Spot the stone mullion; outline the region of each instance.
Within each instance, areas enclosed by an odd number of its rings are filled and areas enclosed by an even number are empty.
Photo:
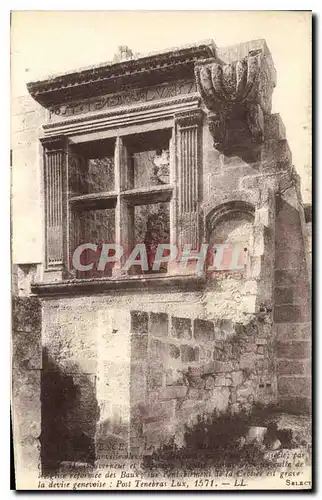
[[[122,245],[122,232],[121,227],[122,215],[121,198],[120,194],[122,183],[122,177],[121,179],[122,171],[122,151],[123,147],[122,143],[122,139],[118,136],[115,142],[114,160],[115,168],[115,189],[117,194],[115,210],[115,245]],[[120,274],[121,270],[121,262],[116,262],[113,268],[113,275],[116,276]]]
[[[115,239],[115,243],[121,246],[123,253],[120,259],[115,265],[113,269],[113,274],[120,277],[123,273],[122,268],[130,252],[132,244],[132,225],[130,219],[130,208],[122,196],[122,192],[127,189],[129,172],[128,171],[128,152],[123,140],[120,136],[116,138],[115,153],[115,187],[117,194],[117,200],[115,212],[115,224],[116,230]]]

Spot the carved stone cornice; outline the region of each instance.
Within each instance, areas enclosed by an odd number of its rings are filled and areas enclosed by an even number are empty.
[[[93,97],[132,88],[147,87],[165,82],[169,82],[193,77],[195,60],[213,57],[215,53],[215,46],[212,40],[191,46],[166,50],[161,53],[152,54],[124,61],[108,63],[77,71],[64,74],[44,80],[28,83],[27,88],[32,97],[46,107],[76,99],[81,99],[89,96]]]
[[[195,73],[197,88],[208,111],[209,128],[214,140],[215,149],[225,149],[227,143],[228,121],[238,106],[242,110],[253,142],[259,142],[263,141],[264,127],[264,113],[270,113],[272,92],[275,85],[275,74],[270,57],[261,49],[249,51],[248,55],[236,61],[225,64],[218,60],[212,59],[195,62]]]

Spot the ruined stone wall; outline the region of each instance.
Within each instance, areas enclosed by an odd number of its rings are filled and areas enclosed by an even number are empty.
[[[276,325],[278,343],[276,352],[277,356],[278,390],[280,403],[287,408],[292,408],[295,412],[310,408],[311,402],[311,311],[310,287],[304,237],[300,217],[300,208],[295,202],[296,198],[292,190],[278,201],[276,212],[276,234],[275,245],[276,249],[275,272],[275,301],[274,318]]]
[[[71,377],[76,391],[79,395],[69,409],[69,419],[83,420],[82,432],[90,437],[98,458],[111,454],[116,450],[120,453],[141,453],[165,443],[175,434],[181,440],[185,424],[193,423],[198,416],[215,410],[236,412],[242,409],[249,409],[255,401],[270,403],[276,401],[276,379],[274,373],[274,335],[271,314],[254,315],[245,323],[234,323],[228,319],[207,320],[198,294],[186,292],[158,293],[153,294],[142,291],[139,298],[136,292],[105,296],[62,298],[43,301],[43,347],[47,357],[65,377]]]
[[[255,402],[272,403],[276,402],[276,380],[274,376],[274,340],[271,327],[271,318],[266,316],[259,320],[254,318],[249,324],[244,325],[225,320],[215,322],[202,319],[173,316],[163,313],[131,311],[131,369],[134,369],[131,386],[131,402],[132,430],[131,452],[150,452],[174,437],[177,445],[183,446],[185,427],[197,423],[198,419],[211,414],[215,411],[219,413],[229,411],[233,413],[250,410]]]
[[[224,271],[208,276],[203,290],[183,292],[178,290],[148,291],[142,279],[134,290],[77,296],[65,289],[64,294],[41,298],[42,320],[39,299],[29,296],[31,283],[42,280],[41,266],[44,260],[43,239],[44,235],[41,127],[46,121],[46,110],[29,97],[16,100],[12,109],[13,221],[13,258],[16,280],[14,306],[13,349],[14,359],[13,408],[28,412],[27,418],[13,421],[21,433],[22,453],[36,446],[41,423],[42,461],[49,470],[58,466],[60,460],[88,462],[116,454],[148,452],[167,442],[174,434],[179,445],[183,442],[184,425],[195,423],[197,418],[214,410],[236,412],[250,409],[255,402],[274,403],[299,410],[309,407],[310,351],[310,298],[300,202],[284,127],[278,114],[270,114],[270,105],[263,107],[263,143],[255,141],[245,120],[244,108],[221,124],[229,129],[229,148],[215,148],[210,114],[202,101],[198,110],[201,148],[198,163],[198,231],[183,225],[180,214],[171,214],[179,242],[183,233],[189,238],[193,232],[204,243],[242,243],[245,247],[245,267],[238,272]],[[34,365],[29,355],[30,348],[36,348],[38,358]],[[30,323],[32,303],[38,321]],[[22,392],[21,382],[26,385],[28,391]],[[35,422],[35,431],[31,424],[31,416]],[[179,172],[179,157],[175,166]]]
[[[17,487],[32,488],[37,478],[40,458],[41,413],[40,408],[41,374],[42,363],[41,346],[41,307],[39,299],[35,297],[21,297],[13,296],[12,305],[12,337],[11,341],[12,363],[11,408],[14,433],[14,457],[16,473],[16,477],[25,481],[24,485],[18,483]]]

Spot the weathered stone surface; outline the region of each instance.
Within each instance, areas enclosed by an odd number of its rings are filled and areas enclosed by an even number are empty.
[[[143,334],[148,333],[148,313],[147,313],[143,311],[131,311],[131,329],[132,333],[139,333]]]
[[[145,401],[147,393],[147,382],[148,374],[147,369],[144,363],[131,363],[130,372],[131,396],[131,403],[133,404],[134,401]]]
[[[159,337],[166,337],[168,334],[168,315],[165,313],[151,313],[150,315],[151,329],[150,331],[152,335]]]
[[[237,386],[241,384],[243,381],[243,375],[242,371],[236,371],[238,372],[233,372],[231,373],[232,381],[233,385]]]
[[[237,391],[237,399],[239,400],[243,400],[248,399],[248,398],[251,394],[251,388],[247,387],[242,387],[244,388],[238,388]]]
[[[284,359],[282,360],[278,360],[277,363],[277,373],[283,375],[303,375],[305,372],[305,368],[303,362],[301,361],[295,360],[297,359],[289,360]]]
[[[149,374],[149,380],[148,378],[149,387],[153,389],[157,387],[161,387],[163,384],[163,371],[159,370],[161,371],[150,370],[152,371]]]
[[[167,354],[167,344],[158,340],[152,339],[150,344],[151,348],[151,350],[152,358],[156,360],[162,360],[166,358]]]
[[[276,287],[275,290],[275,301],[276,305],[290,304],[294,304],[294,300],[298,294],[298,290],[294,287]]]
[[[254,343],[246,343],[245,346],[245,350],[247,353],[250,352],[256,352],[257,348],[256,344]]]
[[[166,385],[184,385],[184,377],[182,371],[175,369],[168,369],[166,372]]]
[[[233,366],[231,362],[226,362],[216,361],[214,365],[215,372],[230,372],[233,370]]]
[[[240,366],[241,370],[247,369],[249,370],[253,370],[255,366],[256,356],[256,354],[252,352],[248,352],[250,353],[245,353],[241,355],[240,360]]]
[[[192,338],[192,331],[191,320],[188,318],[184,318],[172,317],[172,335],[177,338],[182,339],[186,339],[188,340]]]
[[[277,338],[281,340],[310,340],[311,336],[311,323],[277,323],[276,326],[276,330]]]
[[[16,331],[31,332],[35,333],[41,331],[41,307],[40,300],[36,297],[13,297],[12,310],[13,316],[13,321],[12,328]]]
[[[229,392],[230,392],[228,387],[215,387],[209,397],[209,400],[207,400],[206,405],[207,411],[211,412],[215,409],[219,412],[223,412],[227,411],[229,403]]]
[[[182,345],[181,348],[181,358],[183,362],[188,362],[197,361],[199,357],[199,348],[197,347],[194,348],[189,345]]]
[[[151,404],[140,404],[138,407],[140,417],[144,423],[157,422],[165,419],[169,419],[174,417],[175,413],[176,402],[173,400],[170,401],[154,402]]]
[[[287,377],[282,377],[282,376],[278,378],[278,388],[279,394],[284,396],[291,397],[301,397],[305,398],[310,399],[311,395],[311,383],[309,379],[300,377],[301,378],[296,378],[291,376]]]
[[[204,397],[204,391],[195,387],[191,387],[187,392],[187,397],[190,399],[198,400],[202,400]]]
[[[256,344],[259,345],[267,345],[267,339],[265,338],[259,338],[257,339],[256,340]]]
[[[288,270],[282,269],[284,270],[276,270],[275,273],[275,285],[278,287],[288,287],[296,284],[298,279],[298,274],[300,273],[300,269],[296,269]]]
[[[170,386],[162,388],[158,390],[158,395],[160,400],[177,399],[184,398],[187,394],[188,389],[187,387],[182,385],[177,385],[179,386]]]
[[[175,358],[176,359],[180,357],[180,348],[177,346],[173,344],[170,344],[169,347],[169,354],[171,358]]]
[[[227,385],[225,383],[225,376],[216,376],[215,378],[214,385],[217,386],[223,386]]]
[[[214,340],[214,326],[213,322],[197,319],[195,320],[194,321],[194,336],[197,341],[206,342],[210,342]]]
[[[211,390],[216,385],[214,377],[210,376],[209,376],[205,378],[205,389],[207,390]],[[218,385],[220,385],[219,383]]]
[[[202,367],[203,374],[211,374],[215,373],[215,361],[211,361],[207,363]]]
[[[204,401],[201,401],[190,399],[183,401],[178,412],[178,417],[181,422],[186,422],[189,426],[197,423],[198,416],[199,416],[205,412],[206,406]]]
[[[283,305],[279,306],[275,306],[274,311],[274,318],[276,323],[280,323],[291,322],[289,323],[307,322],[309,319],[309,313],[307,309],[302,307],[298,305]]]
[[[285,127],[279,114],[277,113],[273,113],[275,114],[268,115],[266,119],[265,120],[265,137],[268,139],[284,139],[285,137]]]
[[[131,338],[131,357],[133,361],[136,361],[145,360],[147,355],[148,340],[148,336],[146,335],[133,335]]]
[[[310,343],[303,341],[290,341],[288,342],[277,342],[277,356],[281,358],[296,359],[304,359],[310,357]]]

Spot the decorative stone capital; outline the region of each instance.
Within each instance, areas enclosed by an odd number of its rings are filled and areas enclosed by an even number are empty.
[[[181,128],[197,125],[199,125],[202,121],[203,116],[203,112],[199,109],[195,109],[197,110],[192,110],[185,112],[175,114],[175,120],[177,125]]]
[[[256,143],[264,141],[264,113],[270,113],[272,92],[275,85],[275,72],[270,58],[261,48],[250,52],[243,58],[225,65],[220,60],[210,59],[196,62],[195,67],[195,73],[197,88],[208,111],[209,128],[214,140],[214,146],[218,149],[223,149],[227,146],[229,122],[242,118],[246,123],[252,139]]]

